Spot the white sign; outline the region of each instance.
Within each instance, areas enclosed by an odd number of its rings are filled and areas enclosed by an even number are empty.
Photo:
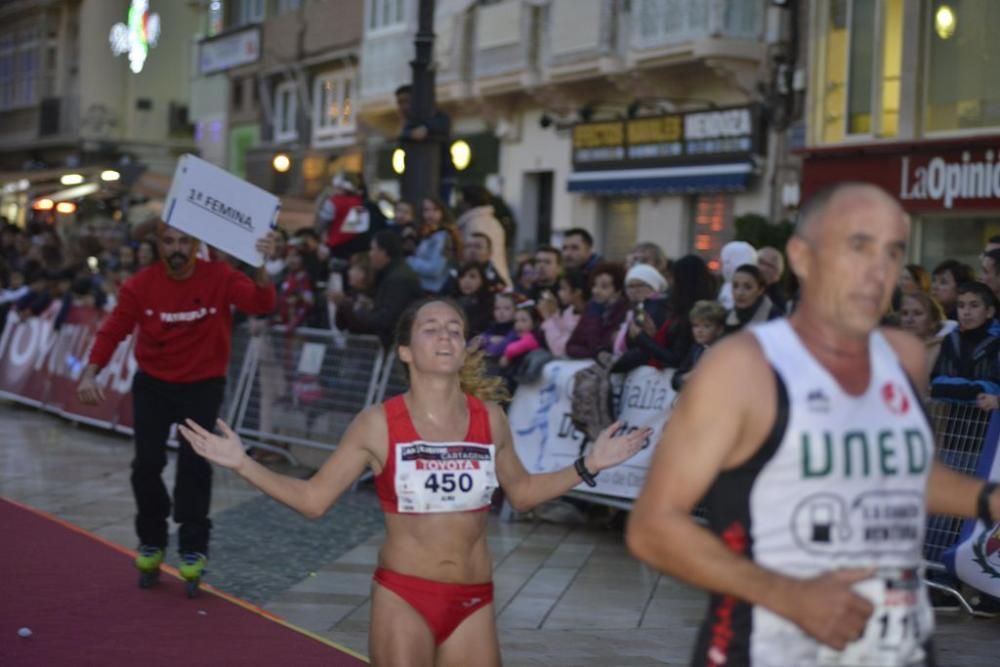
[[[205,75],[256,62],[260,55],[260,28],[254,27],[239,32],[203,41],[199,44],[199,56],[200,74]]]
[[[298,363],[297,372],[304,375],[320,375],[324,358],[325,358],[327,347],[323,343],[306,342],[303,346]]]
[[[229,172],[189,154],[180,158],[164,208],[164,221],[169,225],[193,236],[216,248],[256,267],[263,266],[263,258],[255,248],[256,242],[275,227],[280,204],[278,197],[229,173]]]
[[[570,404],[574,373],[592,364],[584,361],[556,361],[545,365],[540,382],[520,385],[514,395],[508,415],[516,451],[525,467],[532,473],[552,472],[569,466],[582,454],[581,447],[584,437],[572,424]],[[600,473],[593,488],[581,483],[575,490],[632,499],[638,496],[644,482],[654,446],[658,442],[671,411],[676,394],[670,385],[673,370],[658,370],[648,366],[643,366],[629,373],[625,378],[616,401],[618,419],[623,422],[623,428],[631,430],[648,426],[654,429],[642,451],[621,465]]]
[[[1000,596],[1000,521],[987,526],[977,520],[965,520],[958,543],[943,554],[943,559],[949,570],[964,582],[978,590],[993,596]],[[994,420],[986,435],[985,442],[976,470],[977,476],[994,481],[1000,481],[1000,451],[994,416]]]
[[[160,33],[160,19],[158,14],[149,12],[149,0],[131,0],[127,23],[118,23],[113,26],[109,35],[109,39],[112,51],[116,56],[127,54],[130,64],[130,68],[133,73],[138,73],[142,70],[150,47],[156,46]]]

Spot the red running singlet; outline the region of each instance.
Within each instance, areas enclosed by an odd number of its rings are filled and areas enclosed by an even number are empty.
[[[375,480],[376,491],[385,513],[427,513],[481,511],[489,508],[493,493],[498,485],[496,474],[496,449],[492,439],[488,412],[485,404],[477,398],[466,396],[469,413],[469,428],[464,440],[455,442],[427,442],[417,433],[403,397],[399,395],[383,403],[388,427],[388,449],[384,467]]]

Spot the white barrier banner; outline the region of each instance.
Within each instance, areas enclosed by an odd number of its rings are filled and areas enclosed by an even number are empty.
[[[571,418],[571,391],[575,373],[591,365],[590,361],[557,361],[546,364],[539,383],[520,385],[514,395],[508,415],[516,450],[525,467],[532,473],[550,472],[571,465],[581,454],[582,433],[574,427]],[[581,483],[576,490],[632,499],[637,497],[643,485],[654,445],[658,442],[670,413],[676,394],[670,385],[672,371],[643,366],[626,375],[616,400],[618,419],[623,422],[623,428],[630,430],[649,426],[653,430],[642,451],[625,463],[600,473],[593,488]]]
[[[212,164],[187,153],[180,158],[165,204],[164,221],[169,225],[201,240],[256,267],[263,266],[263,258],[255,248],[256,242],[263,237],[275,226],[280,203],[276,196]]]
[[[1000,597],[1000,521],[986,526],[979,520],[965,520],[958,543],[943,554],[943,561],[952,573],[967,584],[994,597]],[[990,423],[976,469],[976,477],[1000,482],[1000,426],[995,416]]]

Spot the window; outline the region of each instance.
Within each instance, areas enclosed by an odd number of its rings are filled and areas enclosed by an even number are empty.
[[[993,0],[936,0],[928,17],[928,47],[925,85],[926,95],[924,126],[925,132],[936,132],[983,128],[1000,126],[1000,89],[997,85],[997,67],[1000,62],[1000,41],[996,34],[1000,19],[1000,4]]]
[[[286,142],[293,141],[298,138],[297,125],[297,101],[296,86],[294,81],[286,81],[275,87],[273,123],[273,137],[275,142]]]
[[[720,271],[719,258],[722,246],[734,238],[734,230],[732,210],[732,198],[725,194],[706,194],[695,197],[693,208],[693,253],[703,258],[712,271]]]
[[[402,24],[405,22],[405,0],[368,0],[368,31],[372,32]]]
[[[237,5],[236,24],[239,25],[262,22],[265,17],[265,0],[239,0]]]
[[[823,143],[835,143],[853,135],[888,137],[896,136],[898,129],[904,0],[827,0],[823,12],[822,45],[820,51],[820,100],[817,106],[817,139]]]
[[[352,142],[355,128],[354,105],[354,85],[353,72],[341,72],[319,76],[315,79],[313,89],[313,146],[320,147]]]
[[[40,47],[38,37],[38,27],[23,24],[0,35],[0,109],[10,109],[35,105],[37,101],[40,70]]]

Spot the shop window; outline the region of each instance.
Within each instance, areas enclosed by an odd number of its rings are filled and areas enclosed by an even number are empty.
[[[817,106],[818,139],[823,143],[839,142],[852,135],[894,137],[898,131],[902,46],[903,0],[827,0],[823,6],[823,38],[820,54],[820,102]]]
[[[274,134],[274,141],[279,142],[287,142],[296,140],[298,135],[296,120],[298,109],[296,87],[294,81],[286,81],[275,87],[273,120]]]
[[[927,19],[928,41],[925,88],[926,94],[924,125],[925,132],[938,132],[995,127],[1000,126],[1000,89],[997,85],[997,67],[1000,62],[1000,41],[997,37],[997,29],[1000,24],[1000,4],[994,0],[938,0],[933,3]]]
[[[404,0],[368,0],[367,8],[368,10],[368,31],[373,32],[401,25],[405,23],[405,5]]]
[[[352,142],[355,126],[354,101],[353,97],[354,83],[353,72],[339,72],[341,73],[322,75],[315,79],[313,89],[313,146],[321,147]]]
[[[720,271],[719,256],[723,245],[733,239],[734,233],[732,210],[732,197],[726,194],[706,194],[697,196],[693,203],[693,253],[704,259],[712,271]]]
[[[622,261],[632,249],[637,242],[638,226],[638,200],[634,198],[617,198],[602,200],[603,216],[603,235],[602,254],[610,261]]]

